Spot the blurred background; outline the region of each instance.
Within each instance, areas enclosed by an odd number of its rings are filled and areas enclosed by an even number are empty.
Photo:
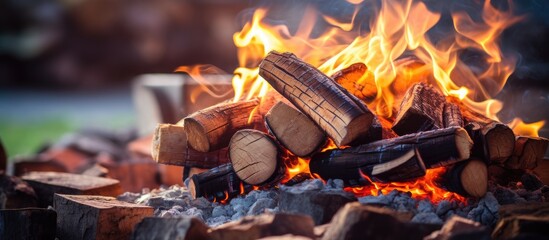
[[[0,135],[10,156],[35,152],[44,142],[54,141],[64,133],[85,127],[97,127],[117,131],[135,126],[137,117],[131,94],[131,82],[136,76],[146,73],[171,73],[179,66],[206,63],[214,65],[229,73],[237,66],[236,50],[231,36],[241,29],[246,10],[266,2],[239,0],[11,0],[1,0],[0,5]],[[500,115],[503,120],[511,120],[515,115],[529,122],[549,119],[549,88],[547,81],[549,74],[549,0],[515,0],[517,14],[526,15],[525,20],[509,29],[503,34],[502,43],[505,51],[514,51],[520,55],[518,66],[505,88],[497,97],[506,103],[506,108]],[[315,4],[325,11],[346,13],[348,5],[326,0],[305,1],[272,1],[268,3],[288,14],[298,15],[307,3]],[[441,5],[437,0],[425,0],[430,5]],[[540,135],[548,137],[549,133],[546,126]],[[280,24],[289,18],[279,17]]]

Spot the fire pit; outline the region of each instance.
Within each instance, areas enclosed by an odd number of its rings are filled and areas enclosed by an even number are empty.
[[[501,121],[496,114],[505,106],[495,97],[501,90],[516,66],[517,56],[505,53],[500,49],[498,39],[504,30],[524,18],[513,14],[512,3],[497,7],[489,1],[438,9],[423,1],[383,1],[377,9],[361,1],[349,1],[342,4],[352,11],[341,19],[311,5],[306,9],[297,27],[274,23],[268,19],[273,10],[262,6],[254,10],[253,16],[234,37],[240,64],[232,78],[234,97],[189,114],[176,123],[160,123],[153,134],[140,142],[151,154],[141,152],[141,157],[151,158],[160,164],[183,166],[182,184],[118,195],[117,199],[57,194],[47,202],[58,212],[58,235],[67,238],[103,238],[132,235],[134,239],[162,238],[209,239],[393,239],[518,238],[532,236],[542,238],[547,236],[549,187],[539,179],[547,176],[545,156],[549,141],[537,135],[544,122],[524,123],[519,117],[507,123]],[[180,66],[176,72],[184,72],[208,89],[209,66]],[[94,186],[76,186],[77,191],[60,193],[89,195],[100,188],[99,179]],[[24,177],[37,192],[46,187],[40,176],[30,174]],[[129,215],[126,227],[105,227],[104,223]],[[84,223],[74,219],[85,219],[90,228],[73,230]]]

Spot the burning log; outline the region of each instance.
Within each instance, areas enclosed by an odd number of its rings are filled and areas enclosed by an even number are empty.
[[[342,91],[332,79],[325,75],[317,69],[299,59],[294,55],[290,53],[279,53],[272,50],[261,63],[259,74],[277,91],[285,97],[301,111],[309,117],[334,140],[335,144],[339,147],[351,143],[356,139],[366,134],[375,116],[363,106],[359,106]]]
[[[449,102],[456,103],[460,108],[464,120],[465,128],[473,140],[474,144],[472,154],[473,156],[480,157],[489,163],[495,162],[502,163],[512,155],[515,144],[515,136],[512,130],[506,125],[491,119],[481,114],[475,112],[471,110],[458,100],[454,98],[448,98]]]
[[[326,136],[322,130],[312,121],[305,115],[298,110],[282,102],[278,102],[265,116],[265,120],[269,130],[281,144],[284,147],[297,156],[305,157],[310,155],[321,147],[326,141]]]
[[[249,185],[242,182],[233,169],[232,164],[228,163],[198,174],[196,174],[191,176],[188,186],[189,191],[194,199],[201,197],[204,197],[211,201],[227,199],[249,191],[253,188]]]
[[[537,167],[539,161],[543,158],[548,147],[549,140],[544,138],[534,137],[517,137],[514,150],[512,155],[505,163],[505,167],[511,169],[533,169]]]
[[[432,168],[449,165],[469,158],[472,142],[467,133],[463,128],[452,127],[452,128],[439,129],[378,141],[372,143],[344,149],[337,149],[313,155],[310,165],[311,172],[318,175],[324,179],[342,179],[349,185],[362,185],[369,184],[360,172],[364,173],[373,180],[402,181],[421,176],[420,173],[425,173],[425,168]]]
[[[454,103],[448,102],[446,102],[444,106],[443,117],[444,127],[464,127],[463,117],[459,108],[459,106]]]
[[[331,76],[334,80],[344,88],[348,90],[351,94],[355,96],[359,99],[363,101],[368,102],[374,100],[377,94],[377,89],[374,78],[373,74],[369,71],[365,64],[361,63],[354,63],[348,67],[339,71],[335,73]]]
[[[285,167],[280,157],[279,149],[273,138],[266,134],[259,131],[246,129],[237,132],[231,139],[229,147],[229,154],[232,164],[234,170],[240,179],[245,182],[252,185],[267,185],[276,184],[284,175],[285,171]]]
[[[402,101],[392,128],[397,134],[402,135],[423,131],[436,129],[444,127],[443,117],[444,107],[446,101],[443,95],[432,86],[421,82],[412,86],[406,93]]]
[[[187,136],[185,132],[185,127],[177,125],[167,124],[159,124],[155,131],[152,146],[152,157],[157,163],[164,164],[188,167],[208,168],[212,168],[223,164],[229,162],[227,147],[215,151],[206,153],[197,151],[188,146],[187,141]]]
[[[483,197],[487,191],[488,183],[488,173],[486,164],[481,159],[472,159],[467,161],[457,163],[454,165],[449,167],[440,180],[440,184],[448,190],[459,194],[463,196]]]
[[[233,134],[242,129],[252,128],[256,125],[263,124],[262,118],[254,113],[254,109],[258,108],[259,102],[258,98],[252,100],[242,101],[234,103],[221,103],[194,113],[183,119],[184,130],[188,137],[188,144],[194,149],[201,152],[208,152],[220,149],[228,146],[229,141]]]

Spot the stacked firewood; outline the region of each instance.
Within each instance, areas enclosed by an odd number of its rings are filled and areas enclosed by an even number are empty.
[[[532,169],[543,156],[547,147],[548,139],[516,136],[508,126],[472,111],[457,99],[446,97],[433,86],[421,81],[408,87],[394,119],[387,119],[373,114],[365,104],[376,97],[377,91],[373,76],[363,64],[354,64],[330,77],[290,53],[280,53],[272,51],[260,64],[259,73],[271,86],[274,90],[262,99],[256,99],[221,103],[189,115],[176,124],[159,124],[154,135],[152,155],[158,163],[182,166],[186,168],[210,168],[205,172],[191,176],[187,185],[194,197],[205,197],[211,200],[223,200],[245,192],[256,187],[268,187],[278,184],[285,177],[288,162],[299,157],[309,159],[310,175],[324,179],[342,179],[347,186],[362,186],[377,182],[405,182],[424,176],[427,169],[444,167],[448,170],[438,181],[442,187],[465,196],[482,197],[487,189],[488,176],[487,165],[494,164],[513,169]],[[325,150],[328,144],[335,144],[335,149]]]

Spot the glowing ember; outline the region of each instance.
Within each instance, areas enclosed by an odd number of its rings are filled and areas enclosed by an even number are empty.
[[[379,116],[390,119],[407,88],[417,82],[428,82],[438,87],[445,95],[457,97],[466,105],[475,111],[497,120],[496,114],[502,109],[502,102],[492,99],[502,88],[515,67],[515,59],[511,56],[504,56],[498,45],[498,38],[504,29],[521,20],[521,17],[513,16],[511,1],[507,12],[493,7],[490,1],[486,1],[476,9],[480,11],[476,18],[463,11],[450,11],[454,29],[443,34],[443,39],[432,40],[427,33],[439,23],[442,14],[429,9],[423,1],[382,1],[376,15],[370,20],[369,32],[365,32],[361,26],[366,21],[357,19],[358,14],[366,4],[361,0],[346,0],[356,9],[348,22],[342,22],[334,17],[322,14],[313,7],[308,7],[304,12],[301,22],[295,31],[291,31],[287,25],[271,25],[268,19],[269,9],[261,8],[256,10],[251,20],[245,24],[242,30],[234,34],[233,39],[238,51],[239,67],[234,71],[233,84],[235,94],[234,101],[264,96],[271,88],[258,74],[258,64],[272,49],[281,52],[290,52],[329,75],[354,63],[364,63],[369,71],[358,82],[372,80],[375,84],[376,92],[375,98],[365,104]],[[346,189],[358,195],[376,195],[380,192],[385,194],[394,189],[409,192],[416,198],[427,198],[435,202],[444,199],[452,198],[463,201],[463,197],[437,187],[433,180],[443,173],[444,169],[427,170],[426,176],[413,182],[401,183],[373,183],[369,186]],[[285,163],[287,167],[287,175],[282,182],[286,182],[297,174],[302,172],[309,173],[308,159],[287,156]],[[518,135],[536,136],[545,121],[527,124],[516,118],[510,125]],[[458,57],[462,51],[478,51],[484,58],[482,64],[478,64],[473,68]],[[177,71],[185,71],[195,78],[204,73],[193,68],[181,67]],[[323,20],[323,25],[328,24],[321,35],[313,31],[318,24],[317,20]],[[413,61],[402,61],[407,56],[414,56]],[[336,147],[332,143],[327,145],[323,151]]]

